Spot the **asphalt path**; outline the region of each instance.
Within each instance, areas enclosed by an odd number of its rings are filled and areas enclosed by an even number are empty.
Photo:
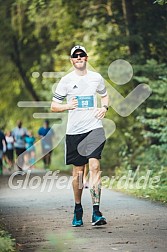
[[[0,224],[4,226],[16,240],[18,251],[27,252],[46,252],[51,251],[55,252],[68,251],[77,252],[84,251],[89,252],[102,251],[106,252],[113,251],[136,252],[167,252],[167,210],[166,206],[159,203],[154,203],[147,200],[138,199],[134,197],[107,189],[102,189],[101,210],[107,221],[107,225],[99,227],[91,227],[91,218],[92,210],[89,189],[84,189],[83,194],[83,199],[84,217],[83,215],[84,226],[75,228],[71,226],[71,222],[73,215],[73,198],[72,189],[70,183],[70,177],[60,176],[56,179],[55,177],[53,185],[48,178],[46,185],[44,184],[44,172],[31,172],[30,177],[18,175],[12,179],[9,175],[0,176]]]

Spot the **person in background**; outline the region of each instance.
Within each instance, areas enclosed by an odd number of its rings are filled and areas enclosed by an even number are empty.
[[[7,131],[5,136],[7,147],[5,155],[5,160],[7,163],[10,169],[11,167],[12,169],[14,162],[14,137],[12,135],[11,131]]]
[[[19,120],[17,123],[17,127],[14,128],[12,132],[12,136],[14,137],[14,146],[17,158],[19,157],[17,164],[19,170],[22,171],[22,170],[24,163],[24,155],[22,155],[25,151],[26,150],[25,145],[25,137],[27,134],[27,129],[22,127],[22,122]]]
[[[34,168],[34,166],[33,166],[35,162],[35,148],[34,144],[35,142],[35,138],[32,131],[30,129],[28,132],[28,135],[25,136],[26,150],[24,157],[25,164],[24,165],[29,168],[31,165],[31,168]]]
[[[3,153],[7,152],[6,151],[6,141],[4,133],[0,130],[0,175],[4,174],[3,173],[3,160],[2,162],[3,157]]]
[[[45,169],[49,169],[50,168],[51,160],[52,149],[53,145],[52,140],[53,140],[54,132],[50,127],[49,125],[49,121],[45,119],[43,127],[40,127],[38,131],[38,134],[41,138],[41,143],[43,158],[44,167]]]

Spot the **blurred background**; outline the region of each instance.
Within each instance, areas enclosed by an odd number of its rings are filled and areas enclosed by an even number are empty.
[[[116,124],[117,128],[114,134],[108,139],[103,153],[102,164],[103,174],[112,175],[124,175],[129,169],[135,173],[136,169],[140,169],[140,176],[148,170],[152,171],[152,176],[161,174],[160,187],[155,191],[142,191],[143,195],[150,197],[154,194],[153,198],[165,201],[165,193],[167,189],[167,104],[167,70],[166,66],[167,50],[167,38],[166,33],[167,29],[167,1],[161,0],[157,1],[151,0],[91,0],[87,1],[83,0],[78,1],[74,0],[0,0],[0,109],[0,129],[4,132],[15,128],[17,120],[21,119],[24,127],[32,130],[37,137],[38,128],[43,124],[43,119],[33,119],[33,112],[50,112],[49,108],[21,108],[16,105],[20,101],[52,101],[52,86],[61,78],[43,78],[43,72],[67,72],[71,67],[69,59],[70,50],[75,44],[80,44],[86,47],[89,58],[89,63],[116,89],[124,96],[131,92],[140,83],[147,83],[152,88],[152,95],[136,110],[130,116],[123,118],[110,108],[107,114],[107,118],[112,119]],[[123,59],[130,62],[134,71],[133,77],[130,82],[123,86],[116,85],[108,78],[108,67],[115,59]],[[64,164],[63,142],[53,152],[52,169],[70,170]],[[50,125],[56,122],[52,119]]]

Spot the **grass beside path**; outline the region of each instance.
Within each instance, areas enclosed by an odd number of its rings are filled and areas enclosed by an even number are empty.
[[[16,252],[16,248],[15,239],[11,238],[11,236],[5,231],[0,227],[0,252]]]
[[[149,199],[153,201],[158,201],[162,203],[167,203],[167,187],[166,186],[156,189],[153,190],[149,189],[120,189],[112,188],[117,190],[115,191],[120,191],[127,194],[136,196],[136,197],[140,198]]]
[[[121,173],[116,173],[115,180],[112,184],[112,188],[115,190],[120,191],[126,193],[130,195],[135,195],[136,197],[145,198],[149,199],[153,201],[158,201],[163,203],[167,203],[167,175],[166,177],[167,172],[167,168],[165,168],[157,173],[150,171],[147,176],[145,171],[143,171],[135,172],[131,174],[126,171],[124,173],[120,172]],[[128,175],[130,174],[131,176]]]

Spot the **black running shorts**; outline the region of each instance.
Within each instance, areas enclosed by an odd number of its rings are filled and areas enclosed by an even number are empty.
[[[66,163],[67,165],[72,164],[76,166],[80,166],[84,165],[88,163],[89,158],[92,158],[101,159],[101,154],[106,140],[104,130],[103,128],[98,128],[89,132],[81,134],[73,135],[66,135],[66,147],[65,145],[66,151]]]

